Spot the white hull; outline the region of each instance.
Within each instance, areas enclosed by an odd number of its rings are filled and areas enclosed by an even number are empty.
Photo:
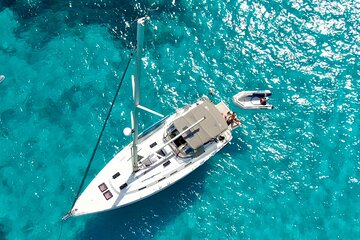
[[[140,170],[133,172],[131,156],[131,143],[127,146],[112,159],[100,172],[93,180],[77,200],[71,212],[71,216],[75,216],[110,210],[134,203],[150,196],[170,186],[187,175],[206,162],[212,156],[225,146],[232,138],[231,127],[224,131],[219,138],[204,145],[204,151],[200,156],[186,158],[177,156],[173,149],[168,145],[162,148],[160,146],[165,144],[164,134],[168,126],[177,118],[189,109],[193,108],[196,104],[180,109],[174,114],[170,116],[156,126],[147,133],[139,136],[138,149],[138,156],[144,157],[138,162],[142,163]],[[221,113],[225,116],[227,109],[223,109]],[[157,151],[161,155],[155,155],[153,151]],[[165,157],[160,156],[165,154]]]
[[[271,94],[272,93],[268,90],[264,90],[266,91],[246,91],[240,92],[237,94],[233,96],[233,102],[238,106],[244,109],[273,109],[273,105],[266,103],[266,105],[262,105],[260,102],[260,98],[270,96]]]

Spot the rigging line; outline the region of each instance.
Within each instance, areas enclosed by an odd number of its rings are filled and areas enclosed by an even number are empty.
[[[80,194],[86,178],[89,171],[90,167],[95,155],[100,142],[100,140],[102,136],[109,118],[116,99],[118,95],[120,89],[125,76],[128,68],[130,64],[133,55],[133,51],[130,55],[129,59],[124,72],[122,76],[121,80],[119,84],[115,95],[112,102],[106,118],[101,131],[94,149],[91,157],[88,164],[84,175],[79,188],[76,196],[74,200],[71,208],[68,214],[72,215],[71,214],[71,210],[74,206]]]

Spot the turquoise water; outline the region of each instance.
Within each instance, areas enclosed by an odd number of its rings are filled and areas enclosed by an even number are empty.
[[[69,209],[72,203],[135,40],[135,18],[148,13],[152,19],[146,34],[146,61],[141,88],[142,100],[146,106],[168,115],[176,108],[195,101],[212,87],[216,89],[215,101],[222,99],[228,102],[241,118],[244,127],[235,131],[233,142],[190,176],[168,189],[146,200],[115,211],[70,219],[64,223],[61,239],[342,239],[360,239],[360,139],[359,128],[360,106],[358,102],[360,89],[360,2],[355,0],[331,1],[214,1],[118,1],[104,0],[60,1],[0,1],[0,73],[7,78],[0,84],[0,239],[57,239],[60,232],[60,219]],[[131,140],[122,135],[123,128],[130,125],[131,89],[129,72],[123,86],[89,174],[89,179],[97,173],[111,157]],[[244,111],[231,104],[231,97],[240,90],[268,89],[273,92],[272,103],[276,108],[271,111]],[[159,119],[144,113],[140,116],[145,128]]]

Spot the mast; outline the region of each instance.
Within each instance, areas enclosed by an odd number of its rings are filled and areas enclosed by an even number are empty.
[[[132,118],[133,138],[132,153],[132,157],[133,171],[138,171],[138,151],[137,147],[138,141],[138,111],[140,95],[139,86],[141,74],[142,66],[142,59],[144,35],[144,30],[145,22],[149,17],[144,17],[137,20],[137,44],[136,42],[137,47],[135,55],[136,59],[135,64],[135,73],[133,79],[133,102],[134,106],[133,107]]]

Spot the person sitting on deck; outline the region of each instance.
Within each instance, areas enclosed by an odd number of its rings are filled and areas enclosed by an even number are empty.
[[[228,112],[227,115],[226,120],[227,124],[231,126],[232,127],[239,125],[241,125],[240,120],[236,117],[236,113],[234,112]]]

